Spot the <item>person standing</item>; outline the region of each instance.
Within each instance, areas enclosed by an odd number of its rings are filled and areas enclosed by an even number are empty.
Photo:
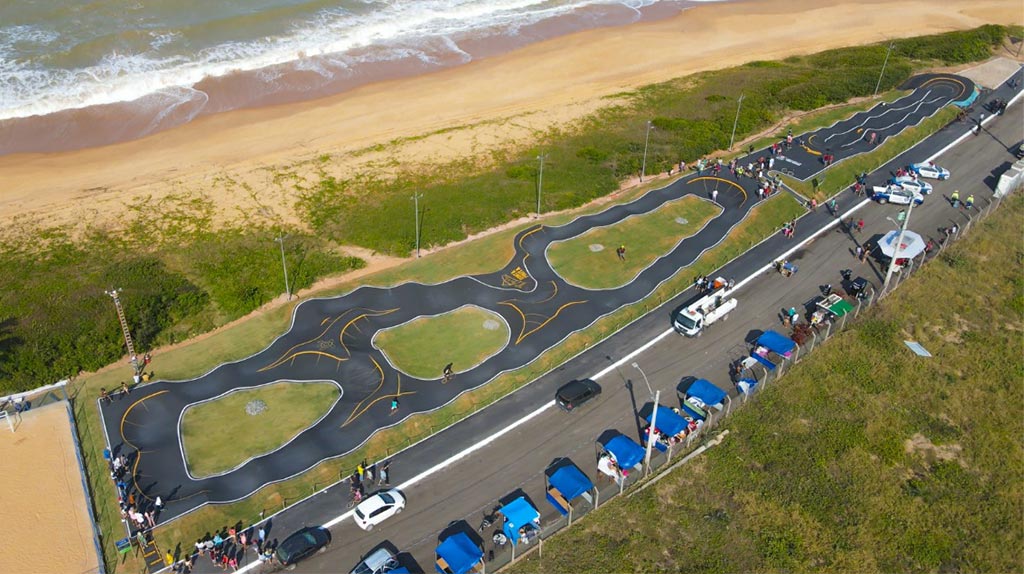
[[[717,203],[718,190],[714,189],[711,193],[711,197],[712,201]]]
[[[967,197],[965,204],[966,209],[972,209],[973,207],[974,202],[974,198],[973,194],[972,194]]]
[[[391,462],[389,460],[384,462],[379,470],[379,484],[386,485],[384,486],[390,485],[390,480],[389,469]]]
[[[864,221],[861,217],[857,222],[856,224],[856,228],[858,232],[863,232],[864,226],[865,225]]]
[[[950,200],[951,204],[954,208],[958,208],[959,206],[959,190],[954,190],[954,191],[951,195]]]
[[[394,415],[397,411],[399,406],[399,402],[396,396],[391,401],[390,410],[389,414]]]
[[[855,253],[856,258],[860,261],[864,260],[863,259],[864,250],[863,246],[857,246]]]
[[[112,403],[112,399],[108,393],[105,388],[101,388],[100,396],[100,400],[101,404],[105,402],[106,403]]]

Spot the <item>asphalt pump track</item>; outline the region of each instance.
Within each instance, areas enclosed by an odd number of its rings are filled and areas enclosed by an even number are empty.
[[[164,523],[208,503],[227,503],[243,499],[266,485],[301,474],[326,459],[342,456],[360,446],[378,430],[396,425],[409,416],[438,409],[465,392],[483,386],[499,374],[526,366],[547,350],[606,315],[644,299],[660,285],[723,240],[759,202],[754,178],[731,176],[726,168],[720,177],[694,172],[631,202],[555,227],[536,225],[514,237],[515,256],[499,271],[483,275],[458,277],[439,284],[406,283],[391,287],[363,286],[343,296],[306,300],[296,307],[289,330],[259,353],[235,362],[222,364],[203,376],[186,381],[159,381],[139,387],[124,399],[100,406],[111,450],[129,456],[135,488],[149,500],[161,496],[165,504],[160,521]],[[219,475],[196,479],[189,473],[181,440],[180,422],[186,407],[221,397],[233,391],[287,381],[334,381],[342,387],[342,395],[326,415],[285,445]],[[544,252],[553,242],[574,238],[592,229],[617,223],[631,216],[650,213],[668,202],[690,195],[708,200],[713,189],[723,210],[694,235],[684,238],[669,252],[645,268],[630,283],[615,289],[587,290],[565,282],[549,265]],[[375,333],[423,317],[446,313],[470,304],[499,314],[511,328],[511,339],[502,350],[443,385],[441,379],[421,380],[399,372],[371,342]],[[975,88],[968,79],[949,75],[928,75],[911,79],[912,94],[798,138],[802,143],[776,157],[776,169],[783,165],[802,180],[813,176],[824,168],[820,154],[828,148],[838,162],[874,148],[865,139],[865,128],[879,133],[876,145],[923,120],[949,103],[964,100]],[[739,159],[742,165],[770,155],[765,148]],[[399,416],[390,414],[391,399],[400,399]],[[617,263],[609,253],[609,265]]]

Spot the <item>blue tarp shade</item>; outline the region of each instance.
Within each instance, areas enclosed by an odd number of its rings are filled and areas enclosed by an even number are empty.
[[[558,490],[565,500],[570,501],[593,488],[593,483],[579,468],[574,465],[567,465],[556,470],[549,478],[549,484]]]
[[[698,398],[706,405],[711,406],[719,405],[725,400],[727,396],[726,392],[716,386],[712,383],[704,379],[698,379],[686,390],[686,395]]]
[[[509,503],[500,509],[501,514],[506,518],[503,527],[506,536],[513,545],[517,545],[519,536],[518,531],[520,527],[533,523],[540,518],[539,511],[523,498],[525,497],[519,497]]]
[[[767,331],[760,336],[757,340],[757,344],[767,348],[774,353],[784,356],[793,351],[796,345],[794,341],[774,331]]]
[[[483,551],[473,543],[466,533],[458,532],[443,541],[436,549],[436,554],[448,564],[448,571],[454,574],[465,574],[480,562],[483,556]],[[447,574],[439,565],[435,564],[435,569],[441,574]]]
[[[608,441],[603,447],[614,456],[616,462],[620,469],[629,470],[633,468],[643,460],[645,451],[641,446],[632,440],[625,436],[620,434]]]
[[[761,356],[755,353],[752,353],[751,356],[753,358],[764,366],[770,370],[774,370],[776,366],[773,362],[764,357]]]
[[[675,436],[687,428],[687,421],[669,408],[664,406],[659,406],[655,425],[657,429],[667,436]],[[652,417],[649,415],[645,418],[649,424]]]

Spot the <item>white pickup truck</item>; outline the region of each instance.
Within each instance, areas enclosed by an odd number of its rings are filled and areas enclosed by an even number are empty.
[[[737,307],[738,301],[734,298],[729,297],[730,291],[723,288],[704,296],[693,303],[678,310],[673,319],[673,327],[678,333],[690,337],[699,336],[705,327],[719,320],[727,318],[728,314]]]

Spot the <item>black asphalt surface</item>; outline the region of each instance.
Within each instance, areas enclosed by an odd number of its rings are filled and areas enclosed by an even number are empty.
[[[724,237],[758,203],[753,179],[734,181],[693,174],[633,201],[558,227],[537,226],[516,236],[516,256],[501,272],[475,277],[461,277],[439,285],[409,283],[391,288],[364,287],[340,298],[307,300],[296,309],[291,329],[262,352],[237,362],[221,365],[203,377],[188,381],[162,381],[140,387],[125,399],[102,408],[112,448],[134,458],[136,486],[149,498],[162,497],[167,505],[160,520],[166,521],[208,502],[226,502],[243,498],[266,484],[301,473],[322,460],[349,452],[378,430],[402,420],[388,414],[390,397],[400,396],[402,416],[438,408],[465,391],[480,386],[502,372],[527,364],[553,345],[610,312],[641,299]],[[193,479],[187,473],[180,445],[178,424],[183,408],[234,390],[284,380],[334,380],[345,389],[342,398],[325,417],[286,446],[216,478]],[[588,291],[567,284],[551,271],[543,252],[551,242],[576,236],[593,227],[614,223],[634,214],[650,212],[668,201],[692,194],[704,197],[714,187],[725,211],[641,273],[632,283],[619,289]],[[512,340],[504,350],[446,385],[414,379],[397,372],[371,343],[373,333],[420,316],[443,313],[470,303],[500,314],[511,326]],[[789,240],[776,236],[726,266],[719,274],[740,278],[772,259]],[[904,164],[930,155],[966,129],[963,125],[944,130],[915,148],[910,157],[897,159]],[[524,390],[486,410],[488,420],[506,420],[505,404],[538,399]],[[819,227],[828,215],[821,210],[801,218],[795,235],[799,239]],[[935,81],[919,86],[921,106],[938,87],[957,82]],[[843,122],[806,136],[807,142],[827,138],[847,125]],[[767,150],[754,150],[742,163],[766,156]],[[840,198],[840,209],[854,202],[853,196]],[[841,148],[832,151],[840,161],[847,153]],[[943,97],[954,100],[959,96],[950,88]],[[512,407],[509,413],[522,413],[522,408]]]
[[[792,149],[787,151],[775,167],[802,180],[807,180],[822,170],[823,156],[831,154],[835,156],[834,164],[860,153],[866,153],[908,128],[916,125],[950,103],[966,100],[975,89],[974,83],[967,78],[946,74],[923,74],[910,79],[899,89],[914,89],[911,93],[889,104],[882,103],[867,111],[858,113],[827,128],[798,136]],[[869,138],[874,134],[874,142]]]

